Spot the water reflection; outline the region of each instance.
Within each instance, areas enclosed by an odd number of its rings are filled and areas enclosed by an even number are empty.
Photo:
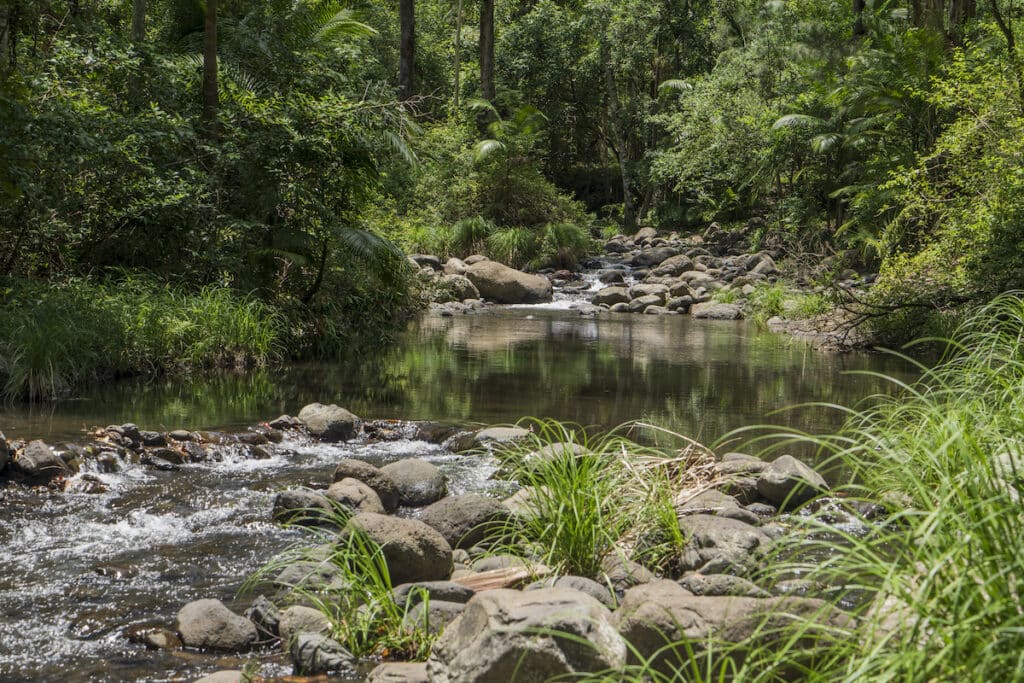
[[[849,373],[872,370],[908,379],[913,369],[896,358],[878,355],[819,353],[801,341],[762,332],[749,323],[694,321],[684,317],[617,315],[583,318],[572,312],[518,308],[457,317],[428,316],[412,324],[395,346],[344,363],[291,365],[244,374],[113,384],[97,388],[83,399],[34,408],[9,408],[0,414],[0,423],[8,434],[66,440],[91,425],[131,421],[152,429],[236,427],[292,411],[311,401],[336,402],[364,417],[449,420],[463,422],[512,422],[524,416],[542,416],[607,427],[640,417],[708,441],[739,427],[766,421],[809,430],[826,429],[839,423],[839,415],[817,407],[768,416],[783,407],[812,402],[853,404],[870,394],[890,389],[882,379]]]

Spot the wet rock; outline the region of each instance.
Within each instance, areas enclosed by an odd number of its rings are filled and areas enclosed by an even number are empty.
[[[160,447],[162,448],[156,448],[149,452],[149,455],[154,458],[176,465],[180,465],[184,463],[185,457],[181,452],[172,448]]]
[[[470,279],[464,275],[458,274],[444,275],[441,279],[441,284],[450,290],[456,301],[462,301],[470,299],[477,299],[481,298],[480,292]]]
[[[392,513],[399,505],[399,491],[395,482],[390,476],[374,466],[361,460],[349,459],[343,459],[337,463],[333,477],[334,482],[347,478],[351,478],[362,482],[370,487],[378,496],[386,511]]]
[[[385,513],[386,510],[376,492],[368,485],[356,479],[350,478],[345,478],[334,483],[325,491],[324,496],[330,500],[353,512],[366,512]]]
[[[70,492],[88,494],[102,494],[109,491],[109,486],[97,476],[90,473],[86,473],[77,478],[72,479],[67,482],[65,490]]]
[[[141,456],[140,462],[145,465],[159,471],[176,471],[180,470],[180,466],[177,464],[164,459],[152,453],[146,453]]]
[[[168,433],[168,437],[172,440],[182,442],[194,441],[197,437],[192,432],[182,429],[175,430]]]
[[[263,446],[269,444],[270,440],[265,432],[260,432],[250,431],[237,434],[236,437],[239,443],[254,446]]]
[[[447,492],[447,487],[445,477],[435,465],[423,460],[412,458],[396,461],[381,468],[381,472],[386,475],[394,482],[398,492],[400,505],[416,507],[428,505],[444,497]]]
[[[738,320],[742,318],[742,309],[740,305],[734,304],[708,302],[691,305],[690,314],[697,319],[730,320]]]
[[[371,540],[380,546],[389,570],[392,583],[396,585],[419,581],[447,580],[452,573],[453,563],[451,547],[439,533],[419,520],[399,518],[372,513],[360,513],[351,519],[346,530],[359,529]]]
[[[351,654],[338,642],[322,634],[300,633],[290,642],[289,651],[297,675],[309,676],[330,673],[354,673],[355,660]]]
[[[30,441],[13,459],[11,465],[15,471],[23,477],[33,482],[45,482],[59,476],[66,476],[70,472],[63,460],[46,444],[40,440]]]
[[[568,576],[551,577],[532,583],[524,587],[524,591],[538,590],[546,588],[562,588],[575,590],[590,596],[609,609],[614,610],[617,602],[616,597],[610,588],[586,577],[568,575]]]
[[[371,671],[365,683],[430,683],[426,663],[385,662],[379,665]]]
[[[163,627],[150,625],[136,625],[126,629],[124,633],[126,639],[132,642],[144,645],[149,649],[157,650],[162,649],[177,649],[182,647],[183,643],[177,634]]]
[[[453,683],[465,681],[543,681],[580,672],[592,672],[618,669],[625,663],[626,645],[610,623],[610,611],[593,598],[572,589],[550,588],[528,592],[500,589],[477,594],[466,606],[463,614],[450,625],[435,645],[427,665],[430,680],[435,683]],[[567,637],[556,637],[552,632],[564,633]]]
[[[463,612],[466,604],[461,602],[451,602],[440,600],[431,600],[425,603],[421,602],[417,603],[403,616],[403,624],[408,630],[422,628],[431,633],[439,633]]]
[[[359,418],[347,410],[334,404],[328,405],[314,403],[303,407],[298,416],[306,427],[310,434],[326,442],[347,441],[355,436],[357,425]]]
[[[154,431],[140,431],[139,434],[141,443],[147,447],[162,447],[167,445],[167,440],[164,434]]]
[[[184,442],[181,447],[188,462],[203,462],[210,459],[210,453],[204,446],[197,442],[194,441],[190,442]]]
[[[212,599],[205,599],[188,603],[177,613],[177,629],[185,646],[214,650],[239,651],[250,648],[257,641],[257,632],[255,624],[245,618],[234,613],[218,600]]]
[[[613,305],[609,307],[609,312],[616,313],[629,313],[629,303],[622,302]]]
[[[279,572],[272,583],[287,591],[293,591],[297,589],[307,593],[318,593],[326,591],[341,590],[345,589],[347,585],[344,574],[340,568],[328,561],[330,549],[324,549],[323,554],[323,561],[317,561],[312,559],[299,561],[290,564]]]
[[[668,295],[669,288],[663,284],[650,284],[645,282],[632,286],[629,291],[630,297],[634,299],[640,297],[652,295],[657,296],[662,303],[664,303]]]
[[[529,437],[531,433],[529,430],[518,427],[490,427],[480,430],[475,434],[474,441],[475,445],[484,445],[490,443],[513,443]]]
[[[469,265],[467,269],[465,275],[478,290],[482,298],[502,304],[525,304],[546,302],[552,300],[552,285],[547,278],[522,272],[493,261],[483,261]]]
[[[267,423],[269,427],[278,430],[285,430],[296,429],[304,425],[301,420],[295,417],[287,415],[282,415]]]
[[[673,247],[664,246],[644,250],[632,257],[629,261],[629,265],[636,267],[646,267],[655,266],[678,254],[678,250]]]
[[[402,584],[394,588],[392,592],[395,603],[403,608],[408,604],[415,604],[422,601],[424,595],[428,596],[430,601],[437,600],[449,602],[464,603],[471,599],[475,593],[473,589],[451,581],[429,581]]]
[[[510,517],[509,511],[493,498],[477,494],[447,497],[426,507],[418,519],[438,531],[453,548],[469,548],[480,543],[488,536],[500,531]]]
[[[663,306],[649,306],[642,311],[646,315],[670,315],[674,313],[667,308]]]
[[[726,453],[719,462],[715,463],[715,470],[721,474],[745,474],[752,473],[757,474],[767,468],[768,463],[754,456],[741,453]]]
[[[245,679],[243,671],[239,670],[221,670],[194,680],[194,683],[244,683]]]
[[[646,309],[652,306],[659,306],[664,302],[661,296],[650,294],[652,295],[645,295],[634,299],[629,302],[628,307],[629,312],[636,313],[641,313],[646,311]]]
[[[603,269],[598,274],[598,280],[604,284],[625,284],[625,275],[622,270],[614,269]]]
[[[651,275],[658,277],[675,277],[693,268],[693,261],[689,256],[681,254],[669,258],[663,261],[651,271]]]
[[[723,574],[710,574],[690,573],[680,579],[679,584],[693,595],[709,596],[771,597],[769,593],[750,581],[741,577]]]
[[[594,294],[590,302],[596,305],[612,306],[619,303],[628,303],[631,299],[628,288],[622,286],[613,286],[603,288]]]
[[[810,500],[828,490],[828,486],[823,477],[808,466],[790,455],[783,455],[770,463],[760,474],[757,481],[758,492],[770,503],[783,509],[796,507]]]
[[[742,574],[753,568],[760,557],[773,541],[760,529],[745,522],[730,518],[703,514],[679,516],[679,528],[689,540],[679,560],[681,570],[693,570],[708,574],[719,573]]]
[[[278,634],[286,648],[299,633],[309,633],[327,635],[331,629],[331,624],[327,617],[319,610],[310,607],[299,605],[293,605],[280,612],[278,627]]]
[[[278,493],[273,501],[272,516],[275,521],[285,524],[293,524],[307,526],[317,526],[326,523],[334,510],[330,501],[322,494],[307,488],[292,488]]]
[[[267,597],[261,595],[256,597],[251,606],[244,612],[244,616],[255,624],[259,632],[269,637],[276,637],[279,632],[279,628],[281,612]]]

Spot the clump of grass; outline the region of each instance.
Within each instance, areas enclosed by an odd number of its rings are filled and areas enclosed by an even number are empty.
[[[731,287],[717,290],[712,294],[712,300],[717,303],[733,304],[739,301],[740,297],[740,291]]]
[[[786,309],[786,302],[790,295],[783,284],[777,283],[757,287],[750,296],[749,303],[752,319],[761,324],[773,317],[782,315]]]
[[[550,266],[567,269],[575,268],[587,255],[595,250],[596,244],[586,228],[572,223],[553,223],[545,226],[541,231],[539,251],[537,258],[537,265]]]
[[[42,400],[63,396],[91,381],[110,377],[162,372],[176,368],[259,365],[277,357],[284,324],[280,316],[261,301],[224,287],[207,287],[196,293],[139,279],[125,279],[112,284],[77,281],[42,286],[23,283],[9,292],[0,304],[4,325],[0,326],[0,377],[4,398]]]
[[[521,268],[536,257],[538,246],[538,237],[536,231],[523,227],[515,227],[498,230],[489,235],[487,239],[487,249],[490,257],[514,268]]]

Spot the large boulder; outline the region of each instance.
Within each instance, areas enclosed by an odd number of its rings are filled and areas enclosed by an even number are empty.
[[[523,590],[528,591],[538,590],[546,588],[564,588],[576,590],[592,597],[608,608],[614,610],[617,603],[616,596],[609,586],[597,582],[592,579],[580,576],[568,575],[550,577],[535,582],[525,586]]]
[[[552,300],[552,285],[547,278],[522,272],[493,261],[476,262],[467,268],[465,275],[477,289],[483,298],[502,304],[524,304],[546,302]]]
[[[352,478],[344,478],[333,483],[324,494],[326,498],[354,512],[366,512],[385,513],[386,510],[376,492],[367,484]]]
[[[304,406],[298,416],[311,435],[328,442],[345,441],[354,438],[359,418],[347,410],[334,404],[328,405],[315,403]]]
[[[593,295],[591,302],[596,305],[604,305],[611,306],[620,303],[629,303],[630,297],[628,288],[624,286],[610,286],[600,290]]]
[[[410,631],[421,628],[431,633],[439,633],[459,616],[464,611],[466,603],[462,602],[452,602],[441,600],[430,600],[426,602],[418,602],[408,609],[403,618],[403,626]]]
[[[335,482],[348,478],[355,479],[364,483],[374,490],[387,512],[393,512],[399,505],[399,490],[393,479],[378,468],[364,461],[346,458],[338,461],[333,477]]]
[[[772,543],[771,538],[760,529],[745,522],[727,517],[704,514],[680,515],[678,522],[681,530],[688,541],[679,560],[680,569],[711,573],[743,574],[753,568],[759,558]]]
[[[628,311],[635,313],[640,313],[645,312],[649,307],[660,306],[664,303],[664,299],[660,296],[651,294],[638,297],[630,301],[628,305]]]
[[[428,505],[437,501],[444,497],[447,492],[447,487],[445,477],[436,466],[424,460],[412,458],[408,458],[391,463],[381,468],[381,472],[394,482],[398,493],[400,505],[418,507]]]
[[[419,520],[401,518],[372,513],[360,513],[350,520],[346,533],[356,528],[381,547],[389,571],[392,584],[397,585],[411,582],[445,580],[449,578],[453,569],[452,549],[441,534]]]
[[[675,248],[666,246],[646,249],[635,255],[629,260],[629,265],[636,267],[648,267],[660,264],[669,258],[678,254],[678,252]]]
[[[177,629],[185,646],[214,650],[233,651],[246,650],[255,644],[257,637],[257,630],[255,624],[249,620],[232,612],[220,600],[210,599],[203,599],[186,604],[177,614]]]
[[[757,490],[768,502],[780,507],[796,507],[810,500],[828,490],[828,486],[823,477],[811,468],[790,455],[782,455],[762,470],[757,479]]]
[[[331,629],[331,623],[321,610],[301,605],[294,605],[285,609],[280,613],[278,621],[278,633],[281,639],[286,646],[300,633],[313,633],[327,635]]]
[[[450,291],[456,300],[461,301],[469,299],[480,299],[480,293],[477,288],[470,279],[463,275],[459,274],[449,274],[443,276],[441,279],[442,284]]]
[[[693,318],[701,319],[724,320],[738,320],[743,317],[741,305],[735,304],[707,302],[705,303],[698,303],[691,306],[690,311]]]
[[[290,524],[308,526],[318,526],[327,523],[335,509],[328,499],[320,493],[307,488],[292,488],[278,493],[275,497],[272,509],[272,516],[274,520],[284,524]]]
[[[489,535],[500,530],[510,516],[510,512],[493,498],[476,493],[445,498],[434,503],[424,509],[419,519],[439,532],[452,547],[467,549],[477,545]]]
[[[43,441],[37,440],[29,443],[19,452],[14,457],[11,465],[15,471],[23,477],[34,482],[48,481],[56,477],[65,475],[69,471],[63,460]]]
[[[433,683],[458,683],[472,681],[533,682],[580,673],[620,669],[625,664],[627,646],[611,624],[611,613],[594,598],[574,590],[562,588],[548,588],[528,592],[500,589],[477,594],[466,606],[462,615],[451,624],[435,645],[428,661],[428,673]]]
[[[423,601],[425,595],[431,601],[439,601],[459,603],[467,603],[475,593],[474,589],[451,581],[425,581],[419,582],[402,584],[395,587],[392,592],[394,601],[400,608]]]
[[[674,277],[692,269],[694,265],[693,259],[685,255],[681,254],[669,258],[663,261],[656,267],[652,269],[651,274],[656,277]]]

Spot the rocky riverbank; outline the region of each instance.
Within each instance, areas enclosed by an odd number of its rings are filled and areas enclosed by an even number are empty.
[[[509,497],[488,492],[448,495],[446,476],[428,461],[410,457],[379,467],[357,459],[339,459],[331,479],[277,492],[270,515],[280,523],[304,525],[317,531],[317,542],[283,559],[270,559],[236,612],[212,597],[181,606],[175,623],[126,628],[123,636],[155,649],[232,654],[254,665],[266,654],[277,651],[290,660],[296,674],[379,681],[543,680],[562,674],[615,670],[643,660],[667,668],[686,651],[689,658],[714,642],[733,651],[766,646],[792,629],[829,638],[853,628],[853,618],[830,603],[806,594],[812,587],[771,576],[767,569],[776,550],[798,541],[803,517],[818,516],[849,530],[871,516],[873,508],[828,497],[829,486],[821,475],[787,454],[768,462],[741,453],[714,454],[696,445],[673,453],[653,470],[649,452],[642,446],[595,450],[571,439],[548,444],[545,429],[499,428],[464,430],[441,424],[364,421],[341,407],[312,404],[293,417],[283,416],[239,434],[182,431],[146,432],[128,424],[96,430],[89,445],[52,448],[41,442],[0,442],[0,457],[7,456],[0,476],[19,483],[82,492],[100,490],[90,472],[131,463],[164,471],[231,453],[257,459],[295,443],[412,438],[438,443],[509,478]],[[655,519],[635,518],[631,532],[604,549],[588,575],[567,570],[517,532],[549,512],[557,483],[543,478],[596,461],[607,475],[640,467],[635,486],[668,472],[673,527],[680,541],[656,557],[646,552],[659,528]],[[204,680],[242,680],[239,670],[221,672]],[[383,576],[357,558],[379,557]],[[353,640],[350,624],[361,619],[366,633]],[[426,660],[371,664],[383,656]],[[766,622],[774,624],[771,636],[763,633]]]

